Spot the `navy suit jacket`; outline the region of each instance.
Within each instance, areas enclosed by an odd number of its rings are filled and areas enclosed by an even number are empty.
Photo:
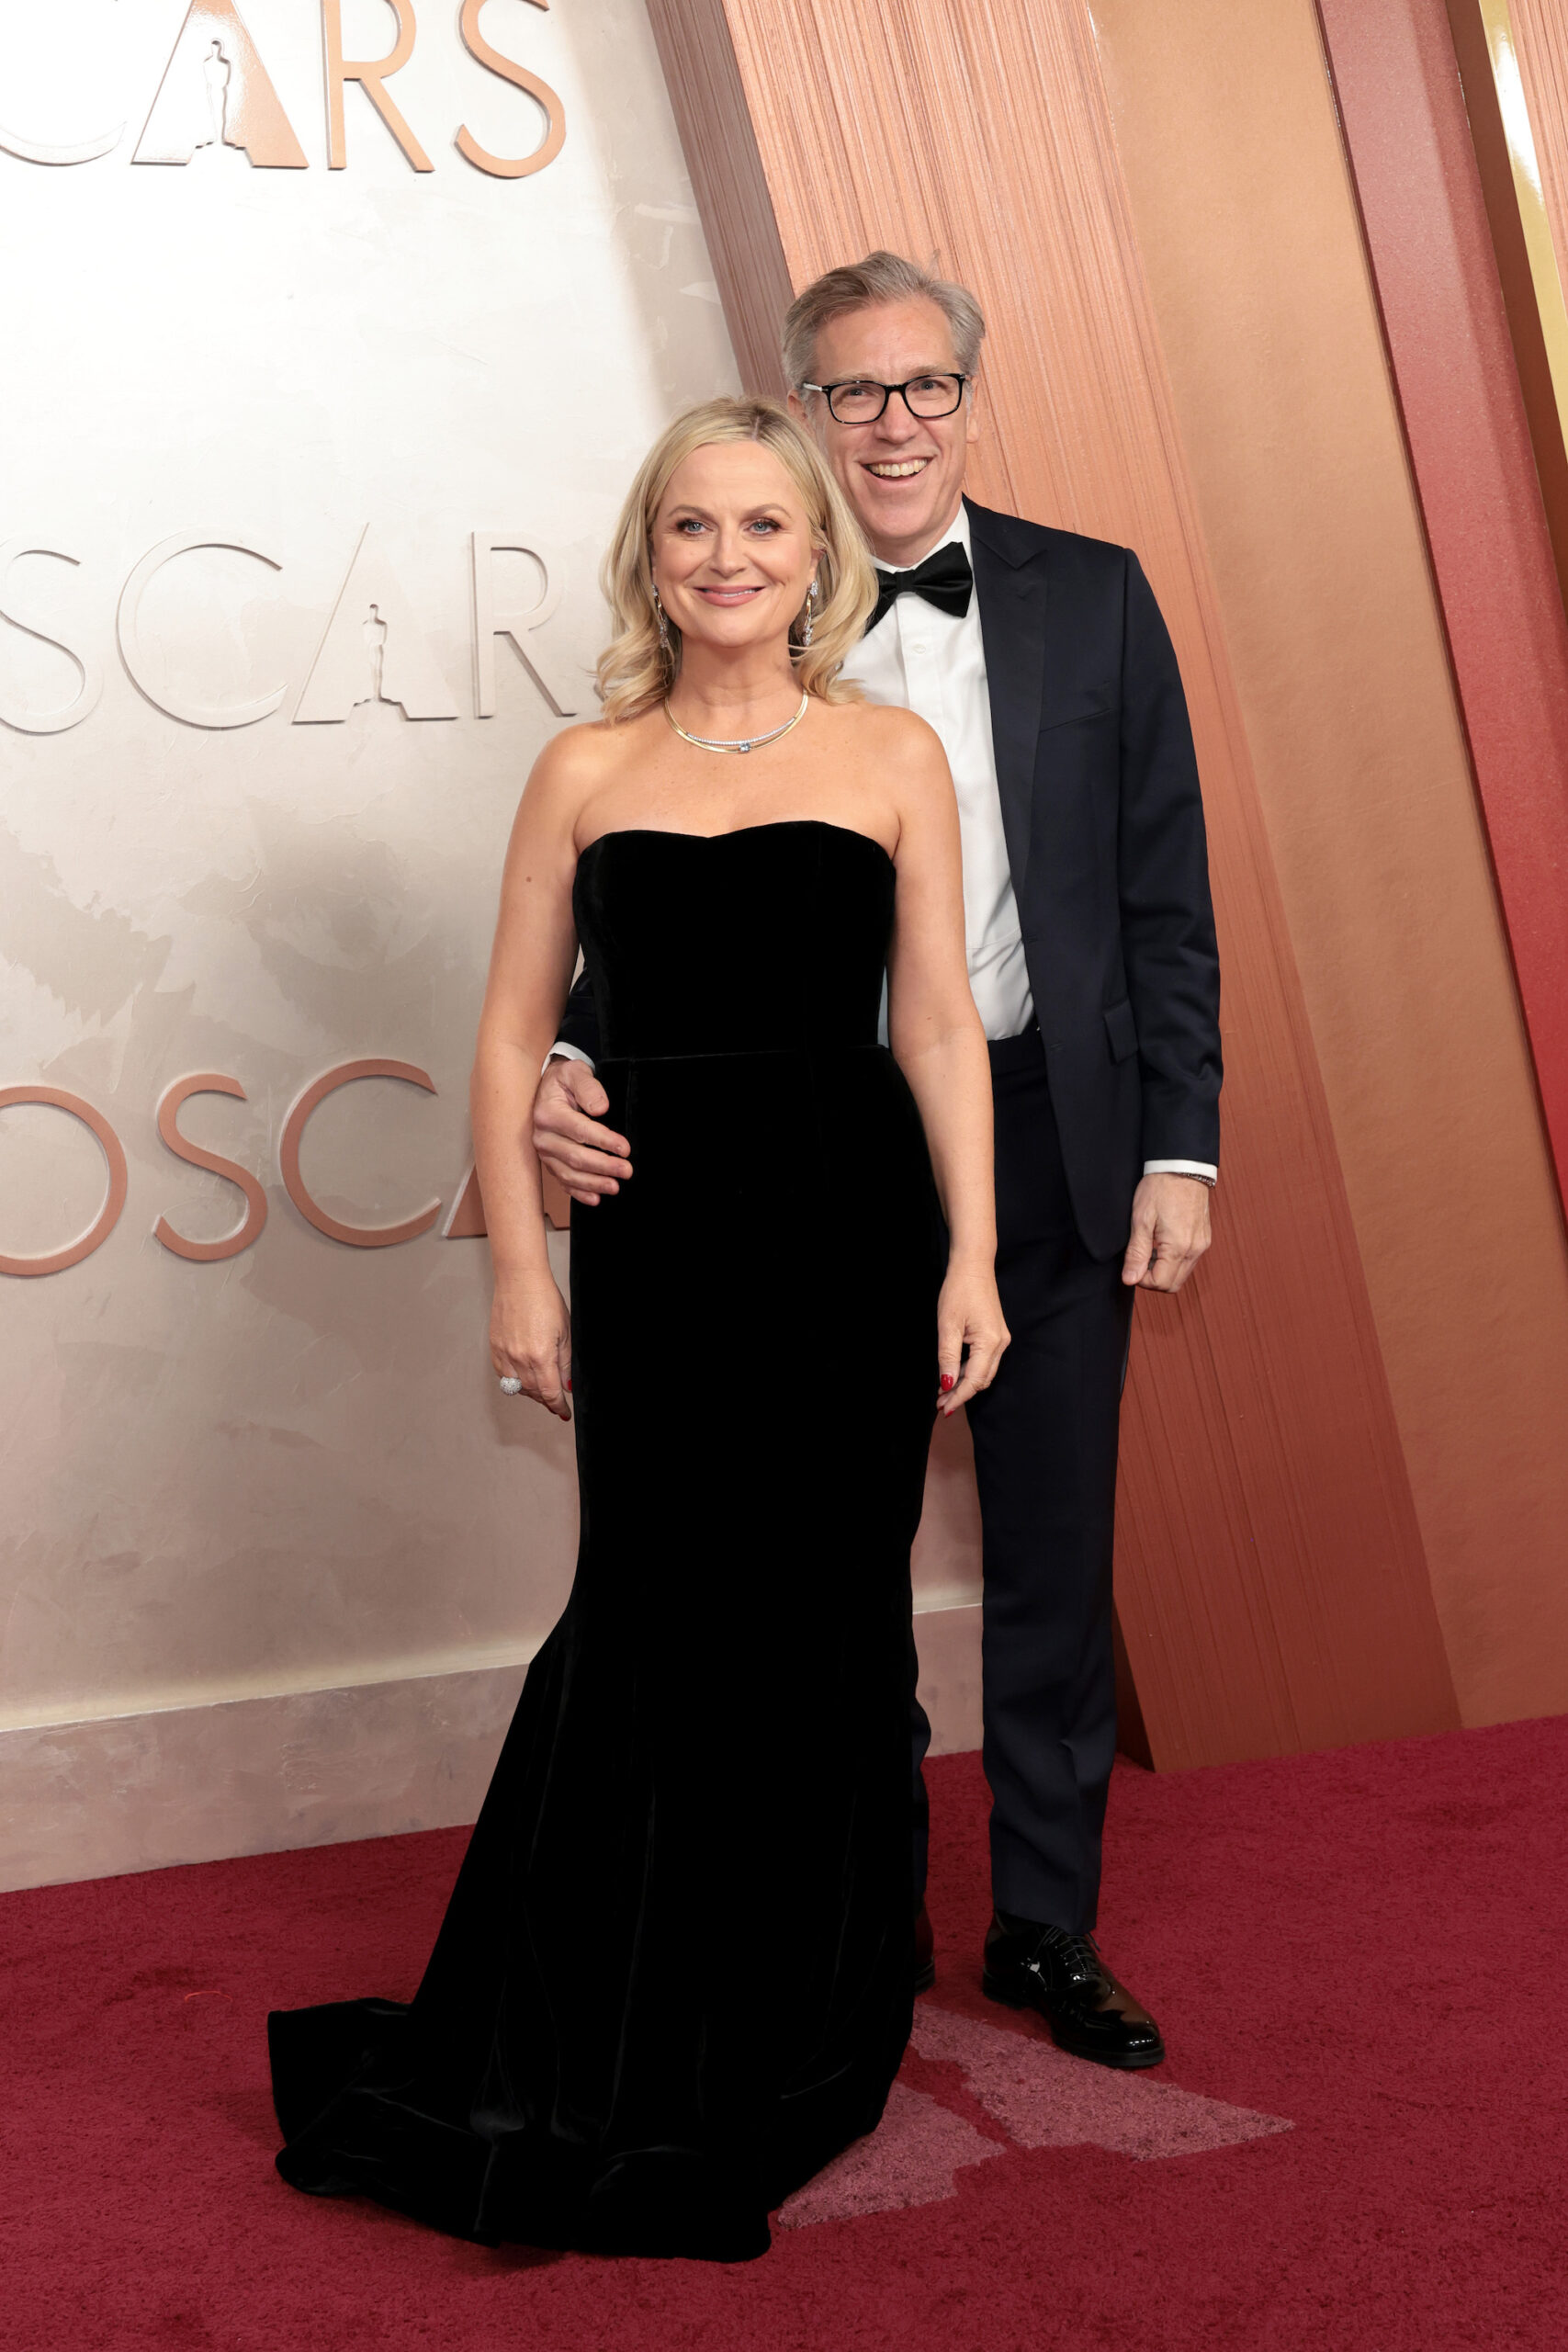
[[[967,502],[1001,810],[1028,969],[1074,1215],[1084,1244],[1096,1259],[1119,1255],[1125,1245],[1132,1195],[1146,1159],[1179,1159],[1218,1164],[1220,1090],[1219,975],[1201,793],[1183,689],[1169,637],[1136,556],[1109,543],[1026,522]],[[585,977],[574,987],[559,1035],[596,1058],[597,1020]]]

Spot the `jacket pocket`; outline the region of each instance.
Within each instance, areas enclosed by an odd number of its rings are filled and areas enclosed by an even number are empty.
[[[1103,1016],[1112,1057],[1118,1064],[1133,1057],[1138,1051],[1138,1039],[1134,1017],[1130,1001],[1125,999],[1105,1010]]]
[[[1117,693],[1114,684],[1108,684],[1096,687],[1077,690],[1048,702],[1042,709],[1039,721],[1039,733],[1043,733],[1072,723],[1111,715],[1117,706]]]

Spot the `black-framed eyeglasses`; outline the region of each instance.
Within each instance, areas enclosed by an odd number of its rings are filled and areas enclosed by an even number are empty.
[[[897,384],[886,384],[865,379],[846,379],[830,385],[803,383],[799,390],[822,394],[835,421],[853,426],[875,422],[882,416],[893,393],[899,393],[912,417],[929,421],[953,413],[962,403],[964,388],[974,379],[964,373],[925,374]]]

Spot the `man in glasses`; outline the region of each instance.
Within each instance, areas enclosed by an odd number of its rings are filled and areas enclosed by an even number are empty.
[[[1136,557],[1125,549],[986,509],[963,497],[985,320],[973,295],[896,255],[879,252],[815,280],[791,306],[783,336],[791,407],[814,429],[869,540],[880,574],[879,603],[847,671],[874,700],[908,706],[935,728],[948,756],[959,803],[970,983],[990,1043],[995,1103],[998,1286],[1012,1341],[994,1385],[969,1408],[984,1532],[984,1765],[991,1789],[992,1917],[982,1981],[994,1999],[1038,2010],[1061,2047],[1114,2068],[1145,2068],[1165,2055],[1157,2025],[1111,1973],[1094,1942],[1103,1816],[1115,1740],[1111,1573],[1119,1411],[1134,1290],[1175,1293],[1206,1250],[1218,1148],[1218,970],[1199,784],[1179,675],[1168,635]],[[544,1163],[579,1201],[615,1190],[625,1145],[597,1123],[608,1101],[592,1077],[592,1000],[578,989],[536,1107],[535,1144]],[[928,1810],[919,1771],[931,1729],[916,1702],[913,1728],[917,1894],[924,1886]],[[917,1989],[933,1981],[931,1929],[919,1902]]]

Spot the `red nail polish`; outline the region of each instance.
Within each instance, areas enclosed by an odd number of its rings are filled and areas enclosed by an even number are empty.
[[[571,1393],[572,1385],[571,1380],[569,1378],[565,1384],[566,1390],[568,1394]]]
[[[942,1394],[952,1390],[955,1384],[953,1376],[944,1374],[941,1377],[940,1386]]]

